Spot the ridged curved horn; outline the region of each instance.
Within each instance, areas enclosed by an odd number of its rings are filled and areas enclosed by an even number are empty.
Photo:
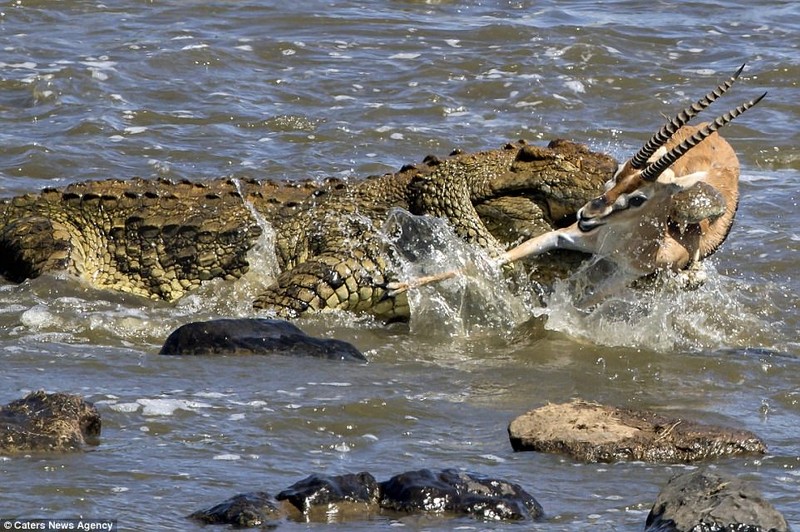
[[[706,108],[729,89],[740,75],[746,65],[744,63],[732,76],[732,77],[719,85],[713,90],[699,100],[683,110],[674,118],[668,122],[655,134],[645,144],[631,159],[630,163],[633,168],[640,169],[646,165],[647,161],[654,152],[671,138],[678,129],[687,123],[693,117]]]
[[[640,175],[643,180],[648,181],[653,181],[657,179],[660,174],[687,152],[698,144],[707,137],[720,128],[729,123],[737,117],[761,101],[767,95],[767,91],[757,98],[747,102],[722,115],[706,125],[702,129],[683,141],[677,146],[644,169]]]

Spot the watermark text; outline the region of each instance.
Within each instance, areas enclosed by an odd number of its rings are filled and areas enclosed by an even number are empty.
[[[0,518],[0,532],[7,531],[76,531],[85,532],[89,531],[98,532],[118,532],[116,520],[108,519],[14,519]]]

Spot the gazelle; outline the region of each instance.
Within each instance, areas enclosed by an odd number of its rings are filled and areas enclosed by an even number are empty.
[[[584,205],[577,213],[577,222],[567,227],[551,231],[526,241],[496,257],[495,264],[499,266],[556,249],[567,249],[590,253],[609,260],[617,265],[624,278],[639,277],[661,270],[681,270],[714,252],[727,237],[738,205],[739,164],[733,148],[715,132],[758,103],[766,93],[737,107],[709,122],[696,127],[687,125],[688,121],[711,104],[731,87],[743,70],[743,65],[730,78],[670,120],[630,159],[621,164],[613,178],[606,183],[604,192]],[[403,283],[390,283],[392,294],[459,275],[457,269]],[[715,213],[701,205],[676,207],[673,197],[681,191],[700,191],[698,203],[718,203]],[[614,282],[609,282],[609,286],[600,287],[595,296],[608,293]]]

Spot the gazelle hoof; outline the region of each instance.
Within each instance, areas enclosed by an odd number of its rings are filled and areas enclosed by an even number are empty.
[[[408,291],[411,287],[410,283],[404,282],[390,282],[386,283],[385,287],[387,291],[387,295],[390,297],[395,297],[399,295]]]

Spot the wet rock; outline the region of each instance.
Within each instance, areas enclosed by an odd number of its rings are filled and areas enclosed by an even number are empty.
[[[784,517],[749,484],[734,477],[699,470],[679,475],[671,479],[660,493],[646,521],[645,532],[759,532],[763,531],[786,532],[789,527]]]
[[[188,518],[208,524],[226,524],[247,528],[271,526],[283,516],[279,506],[271,495],[265,492],[251,492],[237,495],[208,509],[196,511],[188,516]]]
[[[468,515],[489,520],[522,520],[537,519],[543,515],[543,509],[535,499],[517,484],[450,469],[435,471],[424,469],[401,474],[381,483],[381,508],[405,512],[449,512]]]
[[[325,339],[309,336],[292,323],[283,320],[269,319],[219,319],[202,322],[194,322],[183,325],[170,334],[161,349],[160,354],[169,355],[257,354],[262,355],[277,354],[363,362],[367,361],[366,357],[350,343],[334,339]]]
[[[450,469],[435,471],[425,469],[401,474],[379,484],[372,475],[366,472],[333,476],[314,474],[284,490],[274,499],[264,492],[248,493],[235,496],[209,509],[195,512],[187,517],[211,524],[231,524],[243,527],[274,525],[278,518],[302,522],[349,522],[369,520],[380,514],[409,513],[466,515],[485,520],[528,520],[540,518],[544,512],[536,500],[518,485],[505,481]]]
[[[508,429],[512,446],[515,451],[532,451],[562,453],[587,462],[611,462],[621,460],[633,460],[649,462],[689,462],[725,456],[766,452],[766,446],[756,435],[748,431],[697,423],[689,420],[666,417],[656,413],[617,408],[579,400],[563,404],[551,404],[531,411],[513,420]]]
[[[373,476],[367,472],[333,476],[314,474],[282,491],[277,496],[277,500],[287,500],[302,513],[307,513],[317,506],[327,506],[343,503],[363,503],[369,505],[378,503],[379,494],[379,485]]]
[[[101,419],[94,405],[85,401],[80,396],[61,393],[49,394],[43,391],[35,391],[25,397],[0,408],[0,452],[58,452],[79,450],[83,445],[94,442],[101,433]]]

